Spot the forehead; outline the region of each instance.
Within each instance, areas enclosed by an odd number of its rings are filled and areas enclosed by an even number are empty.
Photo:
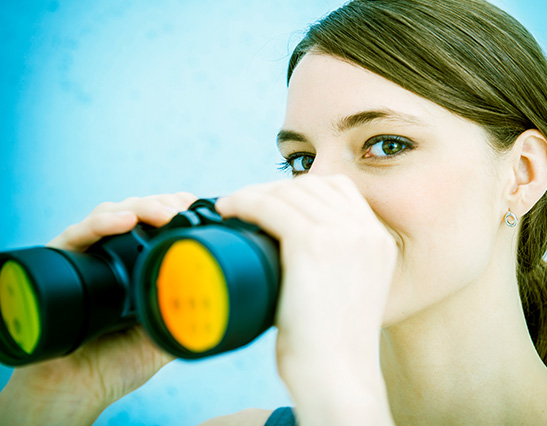
[[[301,60],[295,69],[289,84],[287,103],[287,112],[284,127],[295,127],[311,118],[319,120],[332,122],[342,117],[354,114],[359,111],[374,110],[388,110],[405,114],[411,114],[425,121],[437,120],[456,116],[440,106],[411,92],[392,82],[374,73],[359,66],[325,54],[308,53]]]

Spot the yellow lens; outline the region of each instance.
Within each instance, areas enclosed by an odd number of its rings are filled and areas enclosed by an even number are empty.
[[[10,260],[5,262],[0,271],[0,314],[12,339],[28,354],[32,354],[38,343],[41,331],[40,319],[38,302],[32,285],[23,267],[15,261]]]
[[[168,250],[162,260],[157,280],[158,302],[160,311],[165,324],[172,336],[185,348],[194,352],[204,352],[217,346],[221,341],[226,331],[229,314],[229,297],[224,275],[217,261],[205,247],[196,241],[192,240],[180,240],[173,244]]]

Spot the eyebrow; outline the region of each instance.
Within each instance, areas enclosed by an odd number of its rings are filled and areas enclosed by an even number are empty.
[[[334,126],[337,132],[342,133],[356,127],[376,121],[385,121],[398,122],[415,126],[427,126],[427,123],[417,117],[387,109],[380,110],[363,111],[341,118]],[[303,142],[308,142],[308,138],[304,135],[295,131],[283,129],[277,134],[277,144],[279,145],[284,142],[290,141]]]

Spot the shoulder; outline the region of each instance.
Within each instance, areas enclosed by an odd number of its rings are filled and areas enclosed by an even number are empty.
[[[264,426],[267,420],[274,410],[269,410],[250,408],[231,415],[223,416],[214,418],[203,423],[199,426]]]

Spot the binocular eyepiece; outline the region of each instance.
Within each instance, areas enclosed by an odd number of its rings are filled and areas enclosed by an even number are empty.
[[[257,227],[237,219],[222,219],[214,208],[214,199],[199,199],[187,211],[177,214],[165,227],[155,228],[141,223],[128,233],[103,238],[84,253],[41,247],[27,248],[0,253],[0,362],[14,367],[68,354],[87,342],[103,334],[128,328],[140,322],[158,346],[177,357],[191,359],[214,355],[246,345],[272,325],[277,301],[280,276],[278,243]]]

